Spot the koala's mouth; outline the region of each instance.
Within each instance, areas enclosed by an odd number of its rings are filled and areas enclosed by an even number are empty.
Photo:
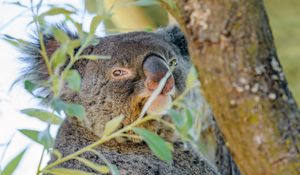
[[[147,113],[152,114],[160,115],[164,115],[168,112],[166,111],[172,107],[172,105],[173,99],[171,95],[160,95],[156,97],[156,98],[147,110]]]
[[[166,114],[168,110],[172,107],[172,103],[175,96],[175,88],[173,88],[169,93],[165,94],[159,94],[150,104],[147,109],[147,114],[164,115]],[[146,99],[146,103],[144,105],[146,104],[149,99],[149,98],[151,95],[151,93],[149,92],[145,92],[141,94],[142,97]]]

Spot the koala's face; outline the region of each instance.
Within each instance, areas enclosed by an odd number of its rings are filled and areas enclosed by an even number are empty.
[[[87,49],[89,53],[87,54],[110,56],[110,59],[102,60],[93,60],[85,61],[84,66],[80,65],[79,71],[82,77],[82,86],[78,96],[78,102],[82,104],[86,109],[87,115],[83,122],[84,126],[92,130],[96,135],[101,136],[106,122],[121,114],[125,116],[123,125],[127,125],[135,120],[139,115],[145,103],[153,91],[157,88],[160,81],[166,74],[169,70],[173,70],[160,94],[147,111],[162,114],[171,104],[173,99],[183,91],[185,86],[185,78],[190,65],[187,55],[182,54],[181,50],[174,44],[164,38],[163,34],[157,33],[134,32],[130,33],[100,38],[100,43]]]
[[[92,60],[80,59],[75,63],[74,68],[78,70],[82,79],[81,90],[77,93],[70,91],[67,87],[63,89],[61,96],[64,101],[79,103],[85,107],[87,115],[81,123],[84,127],[93,131],[96,135],[101,136],[105,125],[111,119],[123,114],[125,118],[122,124],[127,125],[135,120],[139,115],[145,103],[153,92],[156,90],[161,79],[172,69],[172,74],[167,80],[160,94],[146,112],[161,114],[171,105],[173,99],[181,93],[185,87],[185,81],[188,70],[190,66],[188,55],[186,40],[178,27],[168,27],[170,28],[160,30],[154,33],[138,32],[116,35],[100,38],[98,44],[85,49],[83,55],[100,55],[112,57],[110,59],[100,60]],[[39,46],[36,42],[26,47],[23,52],[26,54],[25,62],[29,64],[24,75],[27,79],[31,77],[31,81],[37,83],[44,81],[48,78],[47,68],[39,52]],[[59,46],[59,43],[51,33],[44,36],[47,52],[50,56]],[[70,38],[76,38],[76,36],[69,34]]]

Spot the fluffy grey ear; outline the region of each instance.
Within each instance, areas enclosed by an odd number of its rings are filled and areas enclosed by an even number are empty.
[[[188,54],[188,49],[187,42],[183,33],[177,25],[172,25],[165,28],[162,28],[157,31],[157,33],[161,34],[164,38],[166,40],[176,46],[179,50],[182,56],[187,56]]]
[[[20,60],[25,63],[25,65],[17,81],[19,82],[24,80],[28,80],[34,83],[35,84],[40,84],[47,80],[49,77],[46,64],[40,53],[41,47],[39,40],[38,34],[39,33],[35,32],[34,33],[31,37],[31,41],[28,41],[27,44],[19,48],[18,48],[21,53],[21,55]],[[43,30],[42,32],[46,51],[49,57],[50,58],[53,53],[54,53],[56,49],[60,47],[60,42],[55,39],[54,34],[52,30],[48,32]],[[70,37],[68,38],[75,39],[79,37],[73,32],[63,25],[58,24],[56,25],[52,25],[46,28],[56,29],[55,28],[62,31]],[[50,92],[47,88],[41,89],[42,90],[40,91],[44,93],[38,95],[48,96]]]

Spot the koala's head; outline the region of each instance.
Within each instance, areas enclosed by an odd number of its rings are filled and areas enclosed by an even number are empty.
[[[172,74],[168,79],[160,94],[150,107],[148,112],[161,113],[171,105],[173,99],[177,96],[184,90],[187,73],[190,66],[186,41],[178,27],[174,26],[165,29],[161,29],[154,33],[140,32],[134,32],[123,34],[115,35],[99,38],[99,44],[90,46],[84,50],[83,54],[99,55],[110,56],[110,59],[89,60],[85,59],[77,61],[74,65],[74,69],[77,69],[80,74],[82,79],[81,90],[77,93],[73,92],[67,88],[64,89],[61,98],[69,102],[79,103],[85,107],[87,116],[82,122],[83,126],[93,131],[96,135],[101,136],[106,122],[121,114],[125,116],[123,125],[127,125],[135,120],[139,115],[145,103],[151,94],[158,86],[161,79],[172,69]],[[27,53],[31,63],[29,74],[37,74],[38,79],[48,78],[42,58],[38,54]],[[58,43],[51,35],[46,37],[45,45],[48,52],[49,53],[59,47]]]

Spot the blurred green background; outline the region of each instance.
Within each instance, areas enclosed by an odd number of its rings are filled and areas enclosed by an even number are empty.
[[[294,96],[297,100],[298,104],[300,104],[300,0],[265,0],[265,5],[269,16],[270,22],[275,40],[275,44],[277,48],[277,52],[287,77],[290,89],[292,90]]]

